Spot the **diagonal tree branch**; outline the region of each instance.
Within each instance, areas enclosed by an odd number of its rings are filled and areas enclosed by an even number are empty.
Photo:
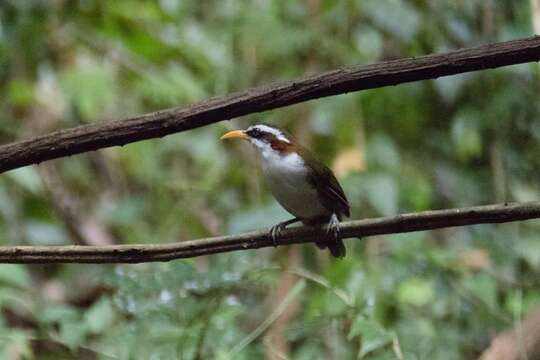
[[[224,236],[159,245],[58,246],[10,246],[0,247],[0,263],[134,263],[168,261],[181,258],[190,258],[203,255],[267,247],[271,247],[272,243],[267,231],[258,231],[238,235]],[[540,218],[540,202],[502,204],[404,214],[395,216],[360,220],[341,223],[341,233],[344,238],[359,237],[384,234],[401,233],[476,224],[502,223]],[[284,231],[277,241],[281,245],[312,242],[326,229],[313,227],[299,227]]]
[[[363,66],[359,65],[335,70],[279,84],[257,87],[222,97],[217,97],[183,108],[173,108],[120,120],[87,125],[59,131],[28,140],[0,146],[0,173],[13,169],[53,159],[99,149],[167,135],[203,126],[236,117],[286,106],[314,99],[356,91],[421,80],[437,78],[443,76],[540,60],[540,36],[531,38],[486,45],[440,54],[384,62]]]

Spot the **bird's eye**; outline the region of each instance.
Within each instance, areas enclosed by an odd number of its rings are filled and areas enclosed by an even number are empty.
[[[249,136],[254,137],[252,138],[257,138],[261,136],[261,131],[257,128],[253,128],[247,132]]]

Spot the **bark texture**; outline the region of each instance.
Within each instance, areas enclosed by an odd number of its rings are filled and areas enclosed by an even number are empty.
[[[126,119],[86,125],[58,131],[31,139],[0,146],[0,173],[13,169],[57,158],[64,157],[113,146],[120,146],[137,141],[159,137],[204,126],[213,123],[241,116],[273,109],[320,98],[356,91],[468,72],[540,60],[540,37],[535,36],[530,38],[491,44],[439,54],[383,62],[364,66],[360,65],[347,67],[278,84],[253,88],[226,96],[213,98],[190,106],[163,110]]]
[[[204,255],[257,248],[272,247],[272,241],[267,230],[236,235],[215,237],[168,244],[150,245],[60,246],[8,246],[0,247],[0,263],[134,263],[168,261],[181,258],[191,258]],[[341,223],[341,232],[342,238],[362,237],[372,235],[401,233],[476,224],[501,223],[540,218],[540,202],[503,204],[412,213],[394,216],[351,221]],[[279,245],[311,242],[327,229],[323,227],[302,227],[285,230],[276,240]]]

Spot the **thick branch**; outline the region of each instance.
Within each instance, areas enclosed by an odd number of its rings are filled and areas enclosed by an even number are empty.
[[[214,98],[183,108],[172,108],[127,119],[82,126],[55,132],[32,139],[5,145],[0,147],[0,172],[48,160],[72,155],[107,147],[121,145],[141,140],[165,136],[170,134],[253,113],[269,110],[314,99],[356,91],[421,80],[437,78],[443,76],[540,60],[540,36],[527,39],[517,40],[455,51],[444,54],[402,59],[363,66],[352,66],[279,84],[258,87],[226,96]]]
[[[203,255],[266,247],[272,247],[272,242],[267,231],[257,231],[238,235],[224,236],[159,245],[119,245],[97,246],[14,246],[0,247],[0,263],[133,263],[167,261],[175,259],[196,257]],[[389,217],[368,219],[345,222],[341,224],[341,233],[344,238],[359,237],[384,234],[400,233],[476,224],[500,223],[540,218],[540,202],[494,205],[413,213]],[[325,228],[301,227],[284,231],[277,241],[280,245],[311,242],[318,238]]]

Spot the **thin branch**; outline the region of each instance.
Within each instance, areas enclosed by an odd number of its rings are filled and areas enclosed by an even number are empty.
[[[356,91],[421,80],[437,78],[443,76],[540,60],[540,36],[531,38],[486,45],[440,54],[384,62],[363,66],[359,65],[335,70],[283,83],[253,88],[226,96],[214,98],[182,108],[172,108],[126,119],[80,126],[51,133],[31,139],[0,146],[0,173],[9,170],[53,159],[72,155],[107,147],[122,145],[142,140],[159,137],[203,126],[232,118],[282,107],[314,99]]]
[[[154,245],[60,246],[10,246],[0,247],[0,263],[134,263],[168,261],[181,258],[189,258],[205,255],[273,246],[266,230],[236,235],[215,237],[170,244]],[[412,213],[386,217],[343,222],[341,226],[341,234],[343,238],[361,237],[373,235],[401,233],[477,224],[501,223],[540,218],[540,202],[530,202],[528,203],[513,203]],[[284,231],[277,241],[279,245],[312,242],[320,237],[327,229],[318,227],[299,227]]]
[[[263,322],[249,334],[231,349],[229,353],[230,357],[232,358],[243,350],[247,346],[252,342],[258,338],[272,323],[274,323],[287,308],[292,301],[299,295],[301,291],[305,288],[306,282],[305,280],[300,280],[296,282],[296,283],[281,302]]]

